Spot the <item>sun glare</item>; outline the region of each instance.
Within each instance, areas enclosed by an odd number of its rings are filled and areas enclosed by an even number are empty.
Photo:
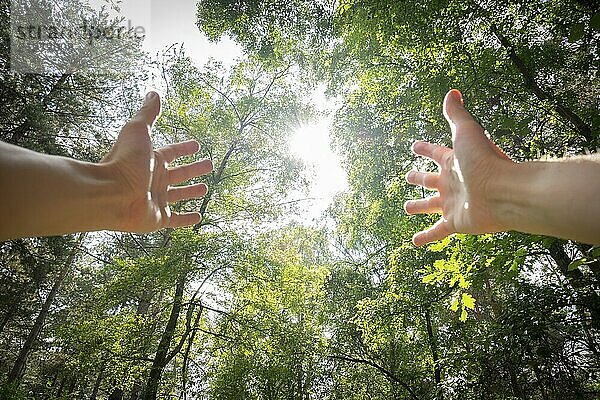
[[[307,219],[318,218],[329,205],[336,194],[347,189],[348,185],[345,171],[342,169],[340,158],[331,148],[329,132],[330,118],[325,118],[302,126],[297,129],[289,140],[290,151],[302,160],[308,168],[308,175],[312,182],[308,195],[312,200],[307,208]]]

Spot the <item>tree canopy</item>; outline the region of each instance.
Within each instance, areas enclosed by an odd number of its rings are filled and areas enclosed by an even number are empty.
[[[228,35],[243,47],[245,53],[229,67],[213,61],[200,66],[174,45],[153,62],[155,83],[164,89],[163,112],[155,127],[154,140],[162,144],[187,139],[199,140],[201,151],[196,157],[212,159],[215,170],[204,178],[210,189],[206,197],[176,206],[200,211],[204,219],[195,227],[146,234],[104,233],[0,242],[0,397],[10,399],[337,399],[593,399],[600,396],[600,248],[576,242],[513,232],[484,235],[455,235],[421,249],[412,246],[411,235],[434,221],[429,217],[407,217],[402,208],[405,201],[423,195],[402,178],[412,167],[433,168],[410,153],[410,144],[418,138],[448,145],[451,137],[440,104],[449,88],[460,88],[469,107],[493,140],[517,161],[598,152],[600,122],[600,5],[591,0],[471,0],[197,1],[197,28],[215,42]],[[106,133],[116,129],[136,110],[136,92],[153,78],[135,68],[109,74],[19,74],[10,71],[9,1],[1,1],[2,118],[0,140],[46,152],[98,161],[112,139]],[[310,182],[310,174],[288,148],[290,133],[320,113],[309,94],[316,84],[325,84],[329,96],[338,99],[331,129],[332,147],[341,155],[350,188],[333,199],[321,224],[304,222],[294,194]]]

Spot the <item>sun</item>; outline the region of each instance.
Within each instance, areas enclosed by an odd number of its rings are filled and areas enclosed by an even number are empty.
[[[342,166],[340,157],[331,147],[330,129],[332,116],[331,115],[322,119],[310,122],[299,127],[290,138],[289,145],[291,153],[301,159],[307,166],[311,180],[311,185],[308,195],[312,200],[308,206],[306,211],[308,219],[318,219],[331,203],[335,195],[348,189],[348,185],[346,173]]]

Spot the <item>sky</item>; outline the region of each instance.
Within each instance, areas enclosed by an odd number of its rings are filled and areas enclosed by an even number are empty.
[[[227,64],[232,64],[242,53],[240,47],[233,41],[226,37],[216,43],[210,42],[199,30],[196,25],[196,2],[192,0],[125,0],[118,2],[121,14],[133,26],[142,26],[147,34],[143,46],[150,54],[154,54],[175,43],[183,44],[186,52],[198,65],[202,65],[212,58]],[[312,185],[308,193],[292,193],[296,197],[313,199],[301,203],[305,208],[302,214],[304,222],[311,222],[317,220],[330,203],[336,193],[347,189],[347,182],[345,173],[341,166],[339,157],[332,150],[330,145],[329,130],[332,118],[331,114],[301,126],[292,134],[289,144],[291,151],[306,163],[309,173],[312,178]],[[319,87],[314,92],[312,100],[319,110],[332,110],[332,104],[324,95],[324,87]],[[89,0],[94,7],[106,4],[106,0]]]
[[[306,212],[302,215],[307,223],[319,218],[329,205],[336,194],[348,189],[346,173],[342,167],[339,155],[332,150],[329,135],[333,117],[333,102],[324,96],[325,86],[317,88],[313,93],[312,100],[317,109],[330,111],[326,117],[320,119],[299,127],[292,135],[289,144],[292,152],[305,162],[313,180],[308,196],[311,200],[306,203]]]

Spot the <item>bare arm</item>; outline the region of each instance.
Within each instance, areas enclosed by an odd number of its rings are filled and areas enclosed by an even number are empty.
[[[160,99],[156,93],[150,93],[137,115],[125,125],[111,150],[99,164],[83,162],[67,158],[41,154],[15,146],[0,142],[0,241],[19,237],[55,235],[81,231],[108,230],[120,230],[134,232],[147,232],[162,228],[192,225],[200,221],[200,215],[196,213],[175,214],[170,211],[168,203],[185,199],[205,196],[207,189],[204,183],[180,187],[171,186],[212,171],[212,163],[208,160],[170,169],[167,164],[182,156],[198,152],[198,142],[190,141],[170,145],[153,151],[150,135],[151,127],[160,113]]]
[[[485,136],[484,130],[464,108],[460,92],[453,90],[446,95],[444,102],[444,114],[450,125],[452,132],[453,149],[421,141],[414,143],[412,151],[435,161],[439,168],[439,173],[431,173],[412,171],[407,174],[407,182],[436,190],[437,194],[427,199],[409,201],[404,205],[408,214],[431,213],[442,213],[442,218],[430,229],[417,233],[413,238],[413,243],[418,246],[441,239],[453,233],[470,233],[474,234],[512,230],[555,236],[595,244],[600,243],[600,159],[599,155],[563,159],[552,162],[539,161],[516,163],[511,160]]]

